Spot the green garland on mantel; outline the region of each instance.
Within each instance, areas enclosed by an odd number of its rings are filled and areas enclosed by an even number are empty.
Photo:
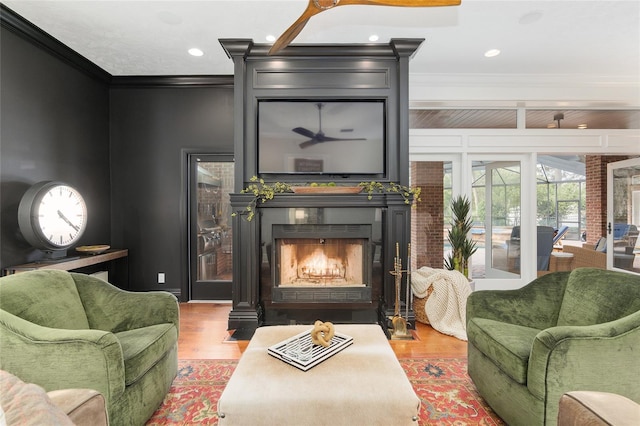
[[[258,203],[264,203],[273,199],[276,194],[287,193],[293,193],[292,186],[304,186],[299,184],[293,185],[282,182],[267,183],[263,179],[256,176],[252,176],[248,185],[239,193],[246,194],[253,194],[254,197],[242,212],[247,213],[246,221],[250,221],[254,218]],[[420,201],[421,188],[404,186],[392,182],[388,183],[384,183],[376,181],[362,182],[358,184],[367,194],[368,199],[371,200],[374,193],[396,193],[401,195],[404,199],[405,204]],[[328,183],[311,183],[305,185],[312,187],[323,187],[321,186],[333,187],[337,186],[334,182]],[[231,216],[236,216],[236,211]]]

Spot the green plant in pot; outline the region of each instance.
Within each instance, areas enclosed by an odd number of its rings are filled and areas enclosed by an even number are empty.
[[[469,260],[477,249],[476,244],[469,236],[472,227],[471,208],[471,202],[464,196],[460,195],[452,199],[450,205],[452,213],[452,217],[451,228],[448,232],[448,240],[451,246],[452,251],[445,260],[444,264],[447,269],[452,270],[457,270],[469,278]]]

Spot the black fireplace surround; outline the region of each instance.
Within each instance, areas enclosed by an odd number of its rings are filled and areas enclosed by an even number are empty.
[[[228,323],[228,329],[252,330],[261,325],[292,324],[311,324],[318,319],[340,323],[387,323],[395,308],[395,279],[392,274],[397,245],[404,260],[410,238],[411,207],[399,193],[294,193],[278,194],[266,203],[258,203],[253,220],[247,220],[246,206],[253,200],[253,195],[241,192],[255,175],[271,183],[278,181],[301,186],[312,182],[354,187],[364,180],[409,186],[408,132],[408,63],[423,39],[393,39],[389,44],[343,45],[291,45],[275,56],[267,55],[270,45],[256,44],[250,39],[222,39],[221,44],[234,63],[234,120],[235,192],[230,196],[233,213],[233,304]],[[267,150],[270,143],[258,138],[272,137],[272,141],[282,147],[282,141],[263,132],[267,122],[259,119],[259,105],[264,101],[297,100],[303,105],[325,102],[340,107],[338,100],[374,100],[383,104],[383,143],[364,145],[351,154],[355,144],[371,139],[361,121],[354,117],[352,126],[344,125],[331,129],[329,123],[321,122],[334,134],[344,133],[342,143],[323,140],[313,120],[293,126],[283,119],[278,125],[283,128],[282,137],[294,137],[291,150],[284,150],[282,170],[259,173],[259,150]],[[329,266],[300,266],[288,246],[297,240],[304,245],[335,244],[327,256],[332,259]],[[383,164],[371,172],[362,167],[350,174],[347,162],[356,163],[371,154],[368,149],[382,146]],[[405,296],[408,283],[402,279],[401,311],[406,313]],[[335,161],[344,173],[323,173],[322,170],[334,170]],[[278,269],[283,256],[288,256],[283,269]],[[414,323],[413,311],[409,308],[409,325]],[[340,119],[338,114],[324,117],[333,121]],[[280,282],[281,274],[287,277],[284,284]],[[334,259],[346,255],[346,262]],[[303,166],[297,160],[305,156]],[[336,148],[344,145],[345,151]]]
[[[249,324],[264,325],[313,323],[317,319],[339,323],[372,323],[385,322],[387,317],[394,313],[395,278],[389,273],[392,269],[396,242],[405,244],[409,237],[408,228],[411,210],[398,194],[374,195],[370,201],[366,194],[350,195],[310,195],[282,194],[262,205],[254,219],[248,222],[242,210],[246,205],[248,196],[244,194],[232,194],[232,206],[237,213],[234,219],[234,251],[237,261],[234,265],[234,281],[240,277],[234,289],[234,306],[230,315],[230,329],[251,328]],[[277,240],[297,230],[297,237],[303,239],[317,238],[322,239],[345,238],[350,240],[365,239],[363,247],[363,285],[315,287],[278,286],[278,265]],[[296,212],[310,212],[302,219],[296,219]],[[406,281],[400,294],[405,294]]]

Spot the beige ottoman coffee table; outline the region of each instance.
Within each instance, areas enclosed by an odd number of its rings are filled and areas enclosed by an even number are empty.
[[[313,327],[307,325],[262,327],[257,329],[218,402],[219,425],[268,425],[298,425],[302,426],[321,425],[416,425],[420,402],[379,325],[346,325],[336,324],[336,332],[353,337],[353,344],[306,372],[298,369],[266,353],[269,347]]]

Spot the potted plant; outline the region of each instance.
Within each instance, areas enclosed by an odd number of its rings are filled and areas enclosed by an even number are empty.
[[[457,270],[469,278],[469,259],[477,250],[476,243],[468,236],[472,227],[472,220],[470,212],[471,208],[471,202],[464,196],[460,195],[452,199],[450,205],[452,213],[452,217],[451,228],[448,232],[448,240],[451,246],[451,252],[445,260],[444,266],[449,270]]]

